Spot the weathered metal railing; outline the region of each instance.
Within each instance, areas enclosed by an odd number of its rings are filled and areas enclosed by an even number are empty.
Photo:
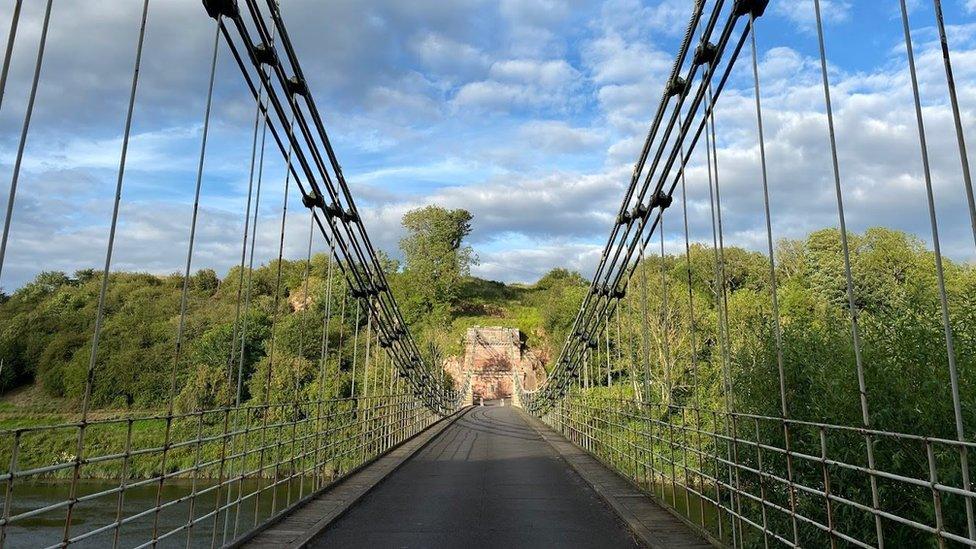
[[[542,415],[543,421],[623,475],[717,543],[739,546],[800,545],[810,547],[844,546],[875,547],[875,542],[856,532],[872,532],[875,519],[883,519],[890,541],[906,546],[937,545],[975,546],[966,533],[965,500],[976,500],[976,493],[963,486],[960,460],[961,450],[976,450],[976,443],[774,417],[673,406],[665,410],[630,399],[587,395],[574,391]],[[878,458],[873,468],[868,465],[866,440],[872,440]],[[876,507],[871,501],[871,478],[880,484],[881,499]],[[790,459],[794,477],[788,480],[786,461]],[[791,434],[789,450],[784,441],[784,431]],[[918,513],[929,502],[932,513]],[[899,456],[898,462],[885,459]]]
[[[0,457],[6,465],[0,476],[4,512],[0,522],[0,544],[7,546],[58,547],[80,543],[94,547],[147,547],[167,540],[191,546],[221,546],[239,539],[262,524],[286,513],[299,503],[431,425],[439,416],[414,395],[398,394],[265,405],[249,405],[179,414],[90,420],[86,422],[27,426],[0,431]],[[82,428],[85,434],[84,455],[76,456],[58,449],[73,449]]]

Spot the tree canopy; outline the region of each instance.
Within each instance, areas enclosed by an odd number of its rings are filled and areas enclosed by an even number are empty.
[[[470,274],[470,267],[476,263],[477,259],[471,247],[464,245],[464,240],[471,232],[472,214],[464,209],[449,210],[438,206],[429,206],[407,212],[401,221],[408,234],[399,243],[404,256],[404,293],[408,294],[410,316],[415,320],[424,314],[443,322],[449,317],[450,309],[457,301],[462,280]]]

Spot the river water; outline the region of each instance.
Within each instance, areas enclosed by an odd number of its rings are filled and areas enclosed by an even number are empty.
[[[126,489],[125,493],[122,519],[150,511],[144,515],[121,526],[118,533],[118,547],[134,547],[151,541],[155,524],[160,536],[188,523],[192,506],[189,500],[169,506],[158,513],[152,512],[157,498],[157,484]],[[65,507],[17,520],[6,528],[4,548],[31,548],[46,547],[60,543],[64,535]],[[216,546],[222,545],[226,525],[226,541],[232,540],[236,521],[238,536],[269,517],[272,507],[272,491],[267,489],[261,493],[256,514],[254,496],[244,501],[237,512],[234,506],[229,513],[221,513],[217,519]],[[91,532],[117,520],[118,494],[111,494],[76,504],[72,512],[71,537]],[[66,501],[69,484],[65,481],[18,484],[15,488],[11,516]],[[210,547],[214,537],[214,518],[213,516],[159,541],[157,547]],[[192,487],[190,481],[167,481],[159,496],[163,503],[177,500],[191,493]],[[70,546],[82,548],[112,548],[116,542],[116,531],[109,529]],[[194,519],[214,511],[216,490],[197,496],[192,508]],[[118,482],[84,480],[79,482],[79,496],[117,488]],[[288,496],[288,487],[282,484],[277,490],[276,510],[280,510]],[[258,480],[244,482],[244,493],[248,494],[258,488]],[[213,481],[197,481],[197,491],[213,486]],[[291,501],[298,499],[299,486],[297,480],[292,486]],[[226,488],[221,495],[222,503],[226,503]],[[235,483],[232,495],[237,493]],[[305,491],[311,485],[307,481]]]

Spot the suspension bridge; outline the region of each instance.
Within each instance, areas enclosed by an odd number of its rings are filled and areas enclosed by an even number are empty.
[[[968,121],[953,74],[954,56],[940,0],[915,13],[903,0],[888,0],[900,26],[915,117],[901,122],[914,128],[922,196],[917,213],[929,225],[926,285],[934,287],[934,309],[925,312],[939,328],[923,334],[940,352],[929,360],[939,387],[916,387],[909,394],[937,391],[945,401],[938,423],[932,432],[888,428],[885,406],[877,404],[886,374],[871,365],[884,350],[866,336],[861,276],[845,214],[846,183],[834,112],[828,52],[846,45],[825,40],[827,1],[811,0],[811,49],[818,54],[822,109],[816,120],[827,155],[819,160],[832,186],[837,224],[831,279],[840,299],[808,308],[833,307],[847,345],[822,352],[850,378],[853,415],[832,418],[810,411],[802,386],[813,381],[793,364],[796,319],[781,312],[791,293],[783,285],[770,197],[778,191],[766,163],[792,161],[767,155],[759,52],[769,0],[701,0],[686,3],[689,19],[609,236],[566,339],[538,389],[524,390],[516,372],[510,399],[473,406],[469,378],[452,380],[419,347],[405,321],[335,152],[291,36],[283,10],[275,0],[203,0],[195,16],[212,21],[208,77],[185,252],[164,407],[151,413],[105,416],[93,397],[100,375],[113,262],[120,231],[130,139],[139,108],[141,64],[156,2],[132,0],[141,7],[116,172],[113,208],[109,215],[80,408],[70,421],[36,418],[2,425],[0,432],[0,547],[224,547],[433,547],[484,546],[821,547],[976,546],[971,450],[976,449],[973,344],[958,334],[971,317],[972,295],[947,287],[950,268],[943,256],[918,71],[940,70],[958,153],[957,174],[976,244],[976,212],[964,125]],[[199,225],[218,76],[246,88],[253,114],[247,199],[240,220],[235,312],[228,356],[220,358],[227,388],[217,406],[187,409],[178,405],[195,263],[204,232]],[[751,79],[751,113],[756,129],[758,201],[750,215],[763,219],[761,304],[750,320],[763,342],[753,355],[745,355],[723,222],[722,169],[715,110],[739,66]],[[0,254],[0,278],[17,225],[17,203],[45,59],[60,1],[12,1],[0,85],[0,108],[11,108],[3,96],[14,55],[30,55],[34,65],[14,147]],[[301,315],[300,354],[318,355],[313,373],[300,381],[294,363],[276,359],[275,344],[296,327],[272,318],[267,367],[252,374],[245,368],[258,231],[276,235],[277,259],[271,311],[287,298]],[[298,208],[308,216],[302,289],[298,297],[282,292],[287,215]],[[283,166],[280,224],[259,227],[258,212],[271,157]],[[941,66],[917,67],[910,15],[930,18],[939,44]],[[322,326],[306,326],[312,275],[328,281]],[[351,395],[326,393],[335,360],[353,367]],[[28,13],[41,25],[29,44],[17,38]],[[690,186],[707,189],[707,208],[689,208]],[[744,399],[741,381],[761,380],[761,398]],[[667,254],[664,223],[680,240],[677,254]],[[217,75],[219,58],[232,59],[235,75]],[[32,450],[57,447],[63,456],[53,462]],[[707,226],[711,241],[695,240],[691,226]],[[312,262],[313,250],[328,254],[323,266]],[[707,382],[715,398],[702,397]]]

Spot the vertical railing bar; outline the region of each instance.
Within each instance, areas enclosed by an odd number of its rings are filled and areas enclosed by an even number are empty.
[[[204,426],[204,419],[205,411],[201,410],[198,413],[198,421],[194,460],[191,476],[191,487],[188,506],[188,520],[186,526],[187,536],[186,549],[192,548],[192,535],[194,526],[196,522],[194,519],[196,500],[198,496],[197,491],[198,485],[198,481],[203,443],[202,442]]]
[[[941,494],[937,487],[938,481],[938,471],[936,459],[933,447],[931,441],[925,440],[925,447],[927,457],[933,502],[933,508],[936,520],[936,526],[937,532],[936,537],[940,548],[945,548],[945,538],[942,536],[945,528],[942,506]]]
[[[767,514],[767,498],[764,477],[764,471],[762,455],[762,444],[761,440],[759,420],[754,417],[755,439],[756,442],[755,447],[758,473],[757,476],[760,492],[761,513],[764,547],[768,548],[770,531]]]
[[[130,462],[133,426],[134,420],[130,418],[127,421],[125,444],[123,454],[123,460],[120,475],[120,489],[117,498],[116,513],[116,517],[113,540],[113,549],[119,546],[120,539],[126,487],[129,473],[128,471]]]
[[[224,409],[220,456],[218,468],[218,483],[214,498],[214,503],[211,542],[211,549],[215,548],[221,510],[222,493],[225,483],[225,476],[227,459],[226,455],[228,443],[228,439],[234,437],[229,433],[230,421],[230,416],[232,408],[229,406]],[[227,478],[227,498],[229,503],[232,479]],[[231,345],[236,347],[236,338],[232,338]],[[229,513],[229,508],[223,511],[225,518]]]
[[[6,483],[3,507],[3,522],[0,526],[0,548],[5,546],[7,530],[11,513],[14,489],[15,473],[18,467],[19,452],[20,442],[22,434],[22,430],[15,430],[9,465],[10,477]]]
[[[761,89],[758,60],[758,52],[755,25],[755,14],[750,15],[752,65],[757,126],[766,231],[767,252],[769,260],[770,292],[773,324],[776,348],[776,355],[781,415],[784,419],[789,418],[789,410],[786,393],[786,378],[783,351],[783,342],[778,295],[778,284],[773,239],[766,151]],[[787,477],[790,484],[788,488],[794,544],[799,545],[799,527],[796,518],[796,510],[795,491],[793,487],[793,468],[791,450],[791,439],[788,422],[782,423],[786,456]]]
[[[824,486],[824,496],[828,525],[828,532],[830,539],[832,549],[836,548],[837,542],[837,538],[835,528],[835,522],[831,497],[832,493],[831,484],[831,479],[827,462],[827,447],[826,430],[822,427],[818,428],[821,453],[821,467]]]

